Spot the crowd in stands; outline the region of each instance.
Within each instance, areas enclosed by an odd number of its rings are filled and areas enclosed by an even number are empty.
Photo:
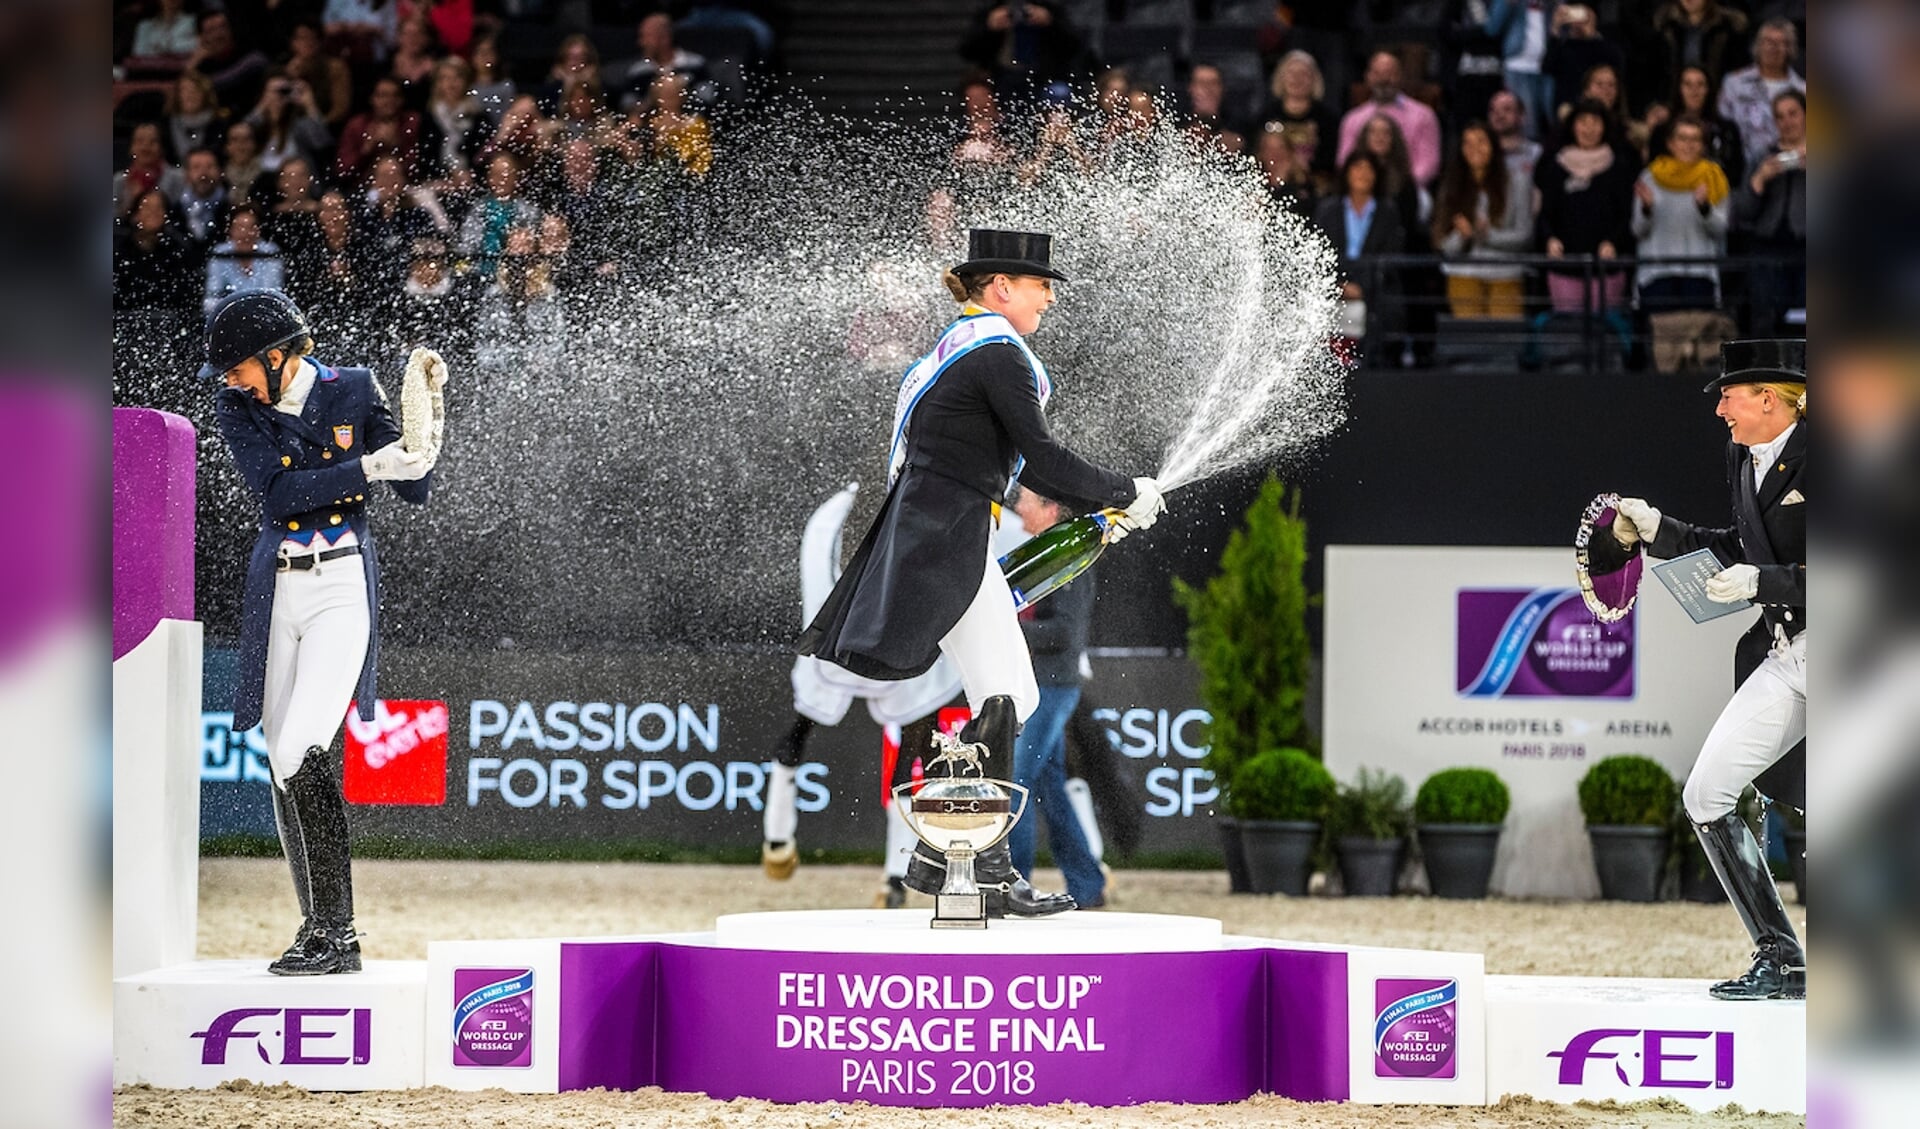
[[[1531,0],[1424,0],[1412,5],[1220,0],[992,0],[980,4],[957,51],[974,72],[961,86],[953,164],[980,183],[1024,183],[1063,163],[1097,176],[1101,152],[1170,119],[1196,144],[1251,163],[1279,203],[1322,228],[1336,252],[1355,325],[1419,358],[1441,308],[1457,319],[1515,319],[1534,310],[1644,319],[1731,306],[1722,271],[1737,260],[1746,332],[1774,333],[1804,308],[1806,92],[1798,64],[1804,9],[1792,3],[1624,0],[1594,5]],[[699,237],[692,207],[715,160],[715,131],[747,112],[739,74],[774,70],[787,6],[741,0],[671,5],[628,0],[147,0],[125,0],[116,18],[115,310],[188,312],[246,287],[285,286],[322,317],[374,321],[399,345],[450,315],[478,334],[645,278],[677,240]],[[629,20],[630,39],[573,30],[612,16]],[[719,31],[733,57],[705,56],[688,43]],[[1434,255],[1430,265],[1368,266],[1381,256]],[[1379,21],[1404,6],[1428,23]]]

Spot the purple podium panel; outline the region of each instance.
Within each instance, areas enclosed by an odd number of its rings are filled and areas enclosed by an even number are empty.
[[[1348,998],[1348,958],[1345,952],[1283,949],[1262,950],[1268,961],[1270,1061],[1267,1090],[1299,1101],[1346,1101],[1351,1097]]]
[[[632,1090],[657,1084],[655,1019],[659,1006],[659,952],[668,946],[655,942],[595,942],[583,944],[563,943],[560,947],[559,1064],[558,1089],[564,1091],[602,1087],[618,1090]]]
[[[42,639],[47,632],[82,619],[95,592],[97,465],[97,407],[90,397],[55,388],[26,385],[0,388],[0,420],[5,426],[5,443],[0,445],[0,475],[13,486],[0,501],[0,528],[4,528],[8,551],[0,554],[0,666],[5,666]]]
[[[151,409],[117,408],[113,410],[113,659],[119,659],[146,638],[161,619],[194,620],[194,569],[196,454],[194,427],[183,417]]]
[[[721,1100],[747,1095],[777,1101],[866,1101],[880,1105],[957,1107],[1073,1101],[1105,1106],[1160,1101],[1211,1103],[1242,1100],[1266,1085],[1267,952],[1259,950],[1111,955],[830,953],[749,951],[668,944],[659,947],[656,1083],[671,1091],[699,1091]]]

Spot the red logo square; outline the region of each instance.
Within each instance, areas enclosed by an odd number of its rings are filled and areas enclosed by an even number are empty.
[[[445,702],[434,700],[381,700],[377,701],[374,721],[364,723],[350,707],[345,742],[343,791],[347,802],[366,805],[441,805],[445,798],[449,712]]]

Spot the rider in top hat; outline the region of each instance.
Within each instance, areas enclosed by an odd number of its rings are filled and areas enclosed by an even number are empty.
[[[305,318],[290,298],[275,290],[256,290],[233,295],[217,306],[207,325],[205,377],[224,381],[215,399],[215,417],[242,477],[261,505],[260,532],[252,551],[245,583],[233,724],[237,732],[261,724],[271,765],[273,810],[304,921],[291,947],[269,969],[280,976],[358,972],[362,961],[354,924],[346,806],[328,751],[352,701],[369,721],[375,706],[378,565],[366,510],[370,482],[390,481],[403,500],[424,504],[431,486],[429,456],[402,448],[402,434],[373,375],[365,368],[334,368],[311,359],[313,341]],[[435,399],[446,370],[436,354],[415,354]]]
[[[943,274],[943,281],[963,310],[928,354],[910,368],[898,392],[890,452],[890,490],[880,513],[828,599],[800,640],[799,650],[871,678],[905,680],[927,670],[943,652],[957,666],[974,719],[961,737],[983,742],[1010,772],[1016,734],[1038,705],[1038,687],[1009,588],[991,557],[991,533],[1010,484],[1017,479],[1050,498],[1125,509],[1115,536],[1150,525],[1164,508],[1158,483],[1147,477],[1129,479],[1072,453],[1051,435],[1042,412],[1052,390],[1047,370],[1024,342],[1054,301],[1053,285],[1067,277],[1052,266],[1050,235],[974,228],[969,234],[969,259]],[[988,894],[988,913],[1039,916],[1074,908],[1071,897],[1037,893],[1014,868],[1006,842],[979,856],[975,870]],[[908,868],[907,885],[931,895],[944,881],[944,859],[920,843]]]
[[[1612,532],[1625,546],[1644,541],[1651,557],[1669,558],[1707,547],[1725,567],[1706,583],[1707,597],[1723,604],[1749,600],[1761,606],[1761,614],[1735,651],[1738,688],[1709,733],[1684,788],[1684,804],[1713,868],[1757,946],[1753,964],[1745,975],[1714,985],[1712,995],[1724,999],[1804,998],[1805,958],[1760,848],[1737,809],[1739,794],[1802,743],[1806,730],[1806,479],[1806,369],[1804,340],[1746,340],[1722,345],[1722,372],[1704,390],[1720,396],[1716,413],[1729,427],[1728,469],[1734,524],[1725,528],[1703,528],[1680,521],[1635,498],[1622,498]]]

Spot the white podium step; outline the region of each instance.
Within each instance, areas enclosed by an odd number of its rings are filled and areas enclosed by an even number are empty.
[[[1212,951],[1222,948],[1223,927],[1218,919],[1162,914],[1076,912],[1036,919],[995,919],[985,930],[930,929],[931,909],[867,910],[768,912],[724,915],[717,918],[714,944],[728,948],[802,952],[957,954],[980,953],[1036,953],[1073,954]]]
[[[268,1084],[287,1082],[312,1090],[375,1090],[415,1088],[424,1085],[424,1031],[427,972],[426,961],[373,961],[359,974],[312,977],[280,977],[268,973],[266,961],[213,961],[171,966],[114,981],[114,1082],[171,1088],[202,1088],[241,1078]]]

